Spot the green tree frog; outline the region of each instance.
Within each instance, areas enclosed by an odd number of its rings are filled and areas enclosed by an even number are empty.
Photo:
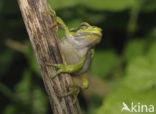
[[[84,74],[88,69],[91,63],[94,53],[94,49],[93,49],[96,44],[100,42],[102,35],[102,29],[98,27],[94,26],[92,26],[84,21],[78,28],[72,29],[69,30],[68,28],[60,17],[57,17],[55,11],[52,10],[51,12],[46,12],[52,15],[56,18],[56,23],[50,26],[53,27],[59,27],[64,30],[65,36],[66,37],[59,41],[60,49],[61,52],[64,60],[65,60],[65,64],[53,64],[47,63],[47,65],[51,65],[59,69],[52,77],[53,79],[61,73],[69,73],[73,76],[78,76],[82,77],[83,83],[84,84],[80,87],[82,88],[88,88],[89,84],[88,80],[83,76],[83,72]],[[62,96],[66,96],[79,93],[80,88],[79,86],[75,86],[73,83],[73,87],[77,87],[74,90],[69,92]]]

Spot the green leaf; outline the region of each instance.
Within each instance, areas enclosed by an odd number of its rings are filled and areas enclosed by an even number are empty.
[[[129,62],[131,60],[139,56],[142,56],[144,53],[146,46],[146,41],[142,40],[135,39],[135,40],[130,41],[126,46],[124,52],[124,56],[125,60]]]
[[[124,84],[128,87],[135,91],[144,91],[149,89],[156,85],[156,74],[155,76],[156,72],[156,67],[155,69],[153,65],[146,57],[140,56],[142,57],[138,57],[131,61],[130,62],[128,65],[126,69],[126,76],[124,80]]]
[[[118,55],[113,51],[111,50],[107,50],[109,51],[95,51],[95,56],[92,63],[91,68],[91,72],[92,72],[97,75],[102,77],[106,77],[108,74],[112,73],[112,71],[118,67],[120,62]]]
[[[131,8],[132,6],[136,4],[136,0],[81,0],[82,4],[83,4],[88,7],[96,10],[100,10],[115,11],[120,11]]]

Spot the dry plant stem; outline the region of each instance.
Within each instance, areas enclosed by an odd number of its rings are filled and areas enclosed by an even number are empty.
[[[70,76],[66,74],[62,74],[54,79],[49,78],[56,72],[56,68],[47,66],[45,64],[46,62],[55,63],[63,63],[57,42],[58,38],[58,36],[55,28],[51,29],[50,27],[49,29],[49,25],[54,23],[55,19],[49,15],[48,15],[42,12],[45,10],[49,10],[50,9],[48,4],[46,0],[18,0],[18,1],[23,18],[30,39],[37,58],[38,63],[40,67],[40,71],[41,71],[44,84],[48,95],[52,110],[53,110],[54,114],[81,114],[80,109],[78,102],[74,104],[73,105],[74,99],[74,97],[70,96],[62,98],[58,97],[58,94],[63,94],[70,90],[67,87],[68,84],[71,84],[71,78]]]

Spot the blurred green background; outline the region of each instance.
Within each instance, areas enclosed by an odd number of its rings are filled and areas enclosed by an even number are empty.
[[[85,21],[93,25],[100,26],[103,30],[103,37],[101,42],[96,47],[95,56],[88,74],[91,84],[90,89],[81,91],[79,98],[80,103],[83,114],[129,114],[127,111],[121,112],[122,102],[125,102],[129,107],[132,101],[135,105],[139,102],[144,105],[156,105],[156,0],[67,0],[48,0],[54,10],[56,11],[57,15],[63,19],[69,27],[78,27],[80,23]],[[18,5],[16,0],[0,0],[0,39],[1,37],[0,46],[0,114],[50,114],[52,113],[43,84],[38,66],[25,28]]]

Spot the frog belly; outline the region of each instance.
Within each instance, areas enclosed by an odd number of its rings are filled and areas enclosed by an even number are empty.
[[[78,74],[81,74],[86,72],[86,70],[87,72],[91,64],[91,61],[92,57],[91,59],[92,53],[90,50],[87,55],[87,58],[83,66],[78,72]]]
[[[63,55],[67,64],[68,65],[72,65],[80,63],[82,59],[86,54],[88,51],[87,57],[83,66],[83,67],[73,74],[81,74],[87,71],[91,63],[91,60],[92,52],[86,48],[87,49],[79,49],[73,48],[73,46],[65,40],[61,42],[61,47],[60,45],[61,49],[61,52]]]
[[[61,49],[61,52],[63,55],[67,64],[70,65],[76,64],[80,62],[85,55],[85,53],[88,51],[83,49],[77,49],[73,47],[75,46],[73,46],[65,39],[61,41],[61,46],[60,44]]]

